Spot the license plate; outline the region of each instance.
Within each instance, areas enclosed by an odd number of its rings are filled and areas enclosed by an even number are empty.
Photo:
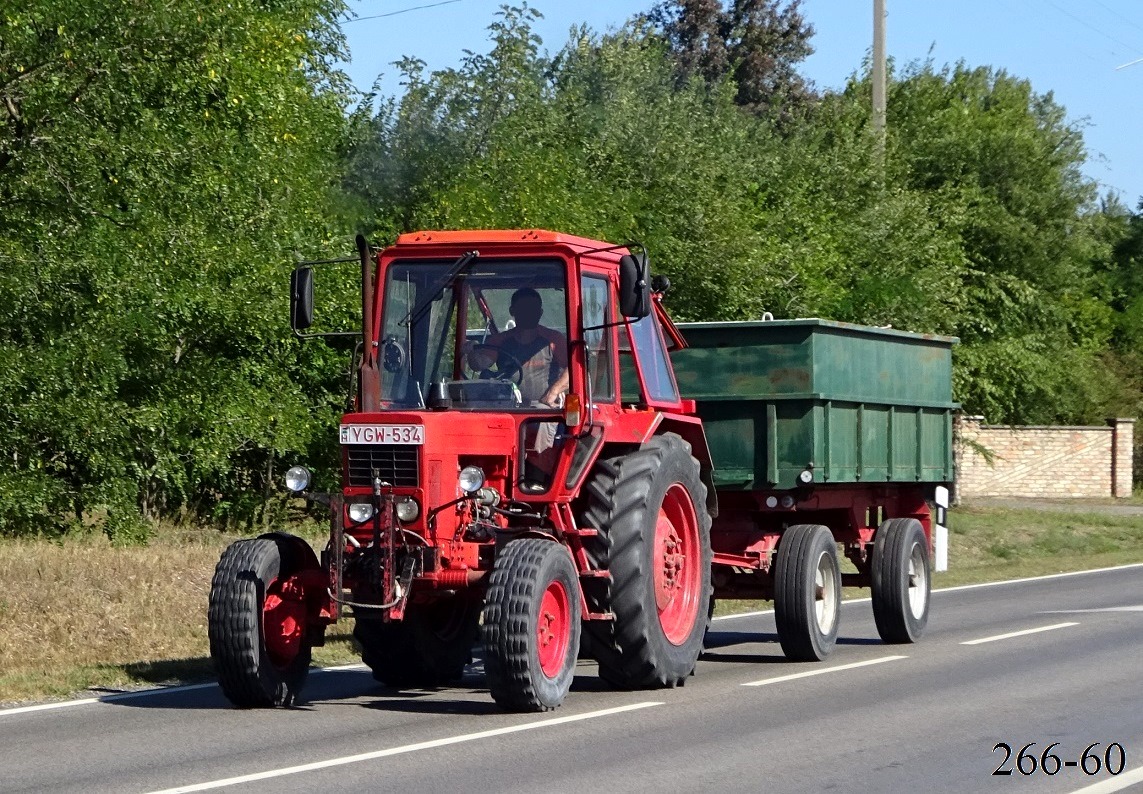
[[[352,424],[340,426],[340,434],[341,444],[348,445],[378,445],[399,444],[424,445],[424,427],[420,425],[374,425]]]

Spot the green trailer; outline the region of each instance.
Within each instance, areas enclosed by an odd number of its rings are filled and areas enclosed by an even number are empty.
[[[699,323],[677,325],[686,345],[672,352],[672,362],[680,392],[695,403],[709,454],[708,486],[715,488],[717,506],[711,530],[714,597],[774,599],[778,635],[788,658],[822,659],[836,640],[841,586],[870,587],[877,629],[885,642],[914,642],[927,624],[932,551],[939,571],[948,566],[945,515],[953,473],[951,363],[952,338],[813,319],[780,321]],[[842,574],[838,562],[838,547],[852,565]]]
[[[952,478],[952,416],[957,405],[951,401],[951,348],[956,339],[813,319],[777,321],[680,324],[688,346],[672,355],[679,391],[696,402],[710,446],[715,486],[721,490],[791,489],[809,484],[896,483],[948,483]]]

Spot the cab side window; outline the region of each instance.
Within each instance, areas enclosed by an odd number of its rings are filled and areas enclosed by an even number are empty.
[[[616,396],[612,360],[612,327],[604,327],[613,321],[610,283],[605,277],[584,274],[581,278],[580,286],[583,316],[586,359],[592,400],[599,402],[613,402]]]

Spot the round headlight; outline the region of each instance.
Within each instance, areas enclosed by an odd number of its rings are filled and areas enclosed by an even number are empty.
[[[484,483],[484,472],[479,466],[467,466],[460,471],[459,475],[458,484],[461,490],[469,494],[473,493],[480,489]]]
[[[293,492],[300,492],[306,489],[309,485],[311,481],[311,475],[308,469],[302,466],[294,466],[287,471],[285,477],[285,482],[288,489]]]
[[[348,506],[348,514],[351,521],[358,523],[362,523],[373,517],[374,513],[374,508],[372,504],[368,503],[353,503]]]
[[[417,519],[420,513],[420,509],[419,505],[415,499],[411,497],[407,497],[404,499],[396,502],[395,509],[398,520],[404,523],[409,523]]]

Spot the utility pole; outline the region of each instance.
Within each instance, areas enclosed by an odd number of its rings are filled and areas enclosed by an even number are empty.
[[[879,148],[883,150],[885,142],[886,116],[886,63],[885,40],[885,0],[874,0],[873,7],[872,99],[872,114],[873,128]]]

